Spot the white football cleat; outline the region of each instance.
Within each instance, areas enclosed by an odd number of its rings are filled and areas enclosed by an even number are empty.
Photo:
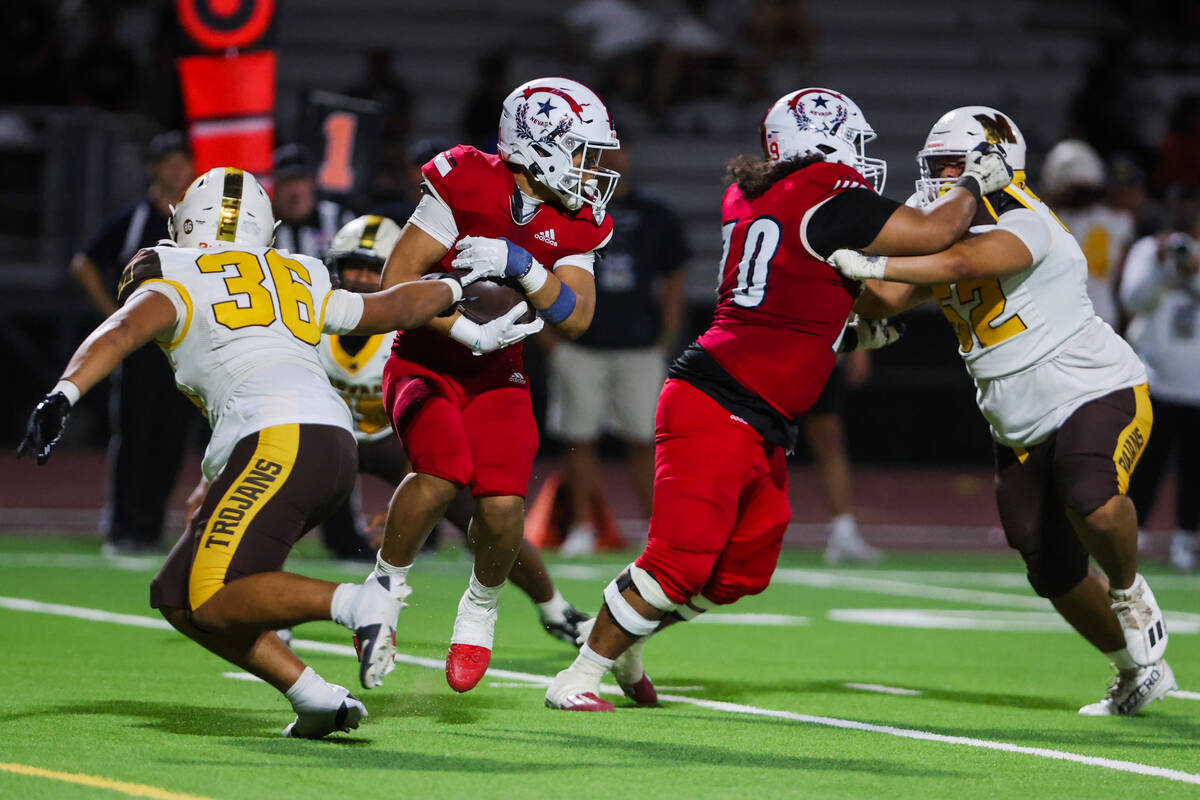
[[[545,698],[546,707],[559,710],[593,712],[611,712],[616,710],[613,705],[599,696],[599,681],[590,679],[573,668],[568,668],[557,674],[548,688]]]
[[[1128,652],[1138,666],[1150,666],[1163,659],[1168,640],[1168,635],[1162,613],[1150,588],[1143,577],[1139,573],[1130,587],[1124,590],[1110,588],[1109,593],[1113,601],[1112,608],[1124,633]]]
[[[1173,536],[1169,550],[1169,562],[1176,569],[1183,572],[1190,572],[1196,570],[1198,542],[1200,537],[1197,533],[1178,530]]]
[[[1149,666],[1136,668],[1131,670],[1118,671],[1104,698],[1099,701],[1080,708],[1078,713],[1087,716],[1133,716],[1148,704],[1178,689],[1174,674],[1167,662],[1163,660]]]
[[[658,705],[657,690],[645,671],[642,659],[642,652],[649,636],[638,639],[623,653],[615,660],[610,670],[625,695],[639,705],[650,706]],[[579,637],[576,644],[581,647],[587,640],[595,623],[595,619],[589,619],[579,625]]]
[[[559,555],[565,558],[571,558],[591,556],[595,553],[596,547],[597,532],[595,526],[587,523],[572,525],[559,548]]]
[[[406,585],[399,587],[399,592],[393,593],[392,588],[394,577],[371,575],[359,588],[350,611],[350,620],[347,626],[354,631],[354,645],[360,661],[360,682],[365,689],[371,689],[381,685],[383,678],[393,670],[396,649],[395,636],[399,613],[404,606],[403,599],[411,593],[411,588]]]
[[[590,620],[589,616],[579,611],[568,603],[560,615],[555,615],[539,612],[539,618],[543,628],[549,635],[565,643],[578,647],[580,638],[580,624]]]
[[[360,720],[369,715],[365,706],[345,688],[334,684],[328,684],[329,688],[334,692],[328,707],[315,709],[295,709],[297,713],[296,719],[283,730],[283,737],[318,739],[335,732],[346,732],[359,727]]]
[[[484,608],[471,601],[469,587],[460,600],[445,667],[447,683],[456,692],[465,692],[475,687],[486,672],[489,664],[498,612],[496,607]]]
[[[831,533],[823,556],[827,564],[836,565],[845,562],[859,562],[871,564],[877,564],[883,561],[883,553],[870,545],[861,537],[853,520],[843,523],[836,519],[831,528]]]

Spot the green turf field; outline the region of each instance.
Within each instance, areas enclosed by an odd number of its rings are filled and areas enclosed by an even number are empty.
[[[307,798],[777,797],[1042,798],[1200,797],[1200,694],[1166,698],[1135,719],[1079,718],[1076,708],[1103,696],[1109,668],[1079,637],[1060,630],[1044,604],[1024,586],[1015,555],[895,555],[879,570],[826,570],[814,555],[786,553],[772,588],[727,610],[749,618],[675,627],[647,647],[647,670],[669,700],[659,709],[633,709],[620,699],[615,715],[553,712],[542,707],[545,681],[573,658],[571,650],[542,632],[532,605],[511,586],[503,597],[491,672],[473,692],[459,696],[447,687],[440,666],[468,567],[454,551],[420,561],[409,579],[415,591],[400,619],[400,663],[381,689],[358,693],[371,713],[357,732],[320,742],[285,740],[278,733],[293,717],[285,699],[263,684],[229,677],[236,669],[161,625],[146,601],[156,559],[132,559],[115,566],[98,557],[95,540],[0,537],[0,668],[5,681],[0,717],[0,798],[112,797]],[[1200,691],[1200,599],[1196,579],[1145,568],[1173,630],[1168,656],[1183,690]],[[297,650],[326,679],[354,688],[358,675],[346,632],[331,622],[298,628]],[[567,598],[592,613],[603,586],[624,561],[611,555],[552,567]],[[334,580],[358,580],[364,572],[318,559],[312,545],[303,544],[289,569]]]

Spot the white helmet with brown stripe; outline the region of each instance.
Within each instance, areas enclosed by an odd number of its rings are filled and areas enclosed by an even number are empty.
[[[367,270],[376,275],[380,274],[401,233],[401,227],[390,218],[377,215],[363,215],[348,222],[336,233],[324,258],[325,263],[332,277],[339,281],[341,287],[353,291],[368,292],[378,290],[378,278],[369,281],[369,285],[359,285],[355,280],[348,280],[343,273],[348,270]]]
[[[984,106],[963,106],[947,112],[935,122],[916,158],[920,175],[916,187],[920,202],[931,202],[956,184],[957,177],[939,177],[937,164],[942,160],[963,160],[971,149],[983,142],[990,142],[1003,148],[1004,159],[1014,172],[1014,183],[1025,181],[1024,171],[1026,167],[1026,141],[1019,128],[1008,116],[993,108]]]
[[[172,206],[168,226],[169,237],[179,246],[203,248],[225,243],[264,247],[272,244],[276,225],[269,196],[251,173],[233,167],[216,167],[201,175],[190,185],[177,205]]]

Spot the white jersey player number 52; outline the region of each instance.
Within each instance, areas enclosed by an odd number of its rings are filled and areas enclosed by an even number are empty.
[[[212,309],[217,322],[232,330],[253,326],[269,326],[278,319],[300,340],[313,345],[319,342],[321,334],[320,321],[316,316],[311,288],[312,280],[310,270],[297,260],[285,257],[271,248],[262,256],[243,251],[224,251],[208,253],[197,258],[196,265],[202,273],[225,273],[224,282],[231,299],[213,304]],[[265,285],[264,262],[275,289],[273,294]]]

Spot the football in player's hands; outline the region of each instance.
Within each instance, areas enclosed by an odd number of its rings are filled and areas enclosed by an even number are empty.
[[[463,296],[457,307],[463,316],[476,323],[483,324],[502,317],[517,305],[526,301],[526,296],[511,279],[502,281],[491,279],[483,279],[463,287]],[[536,312],[530,304],[526,312],[517,319],[517,323],[527,323],[536,319]],[[471,270],[460,269],[452,271],[454,275],[468,274]]]

